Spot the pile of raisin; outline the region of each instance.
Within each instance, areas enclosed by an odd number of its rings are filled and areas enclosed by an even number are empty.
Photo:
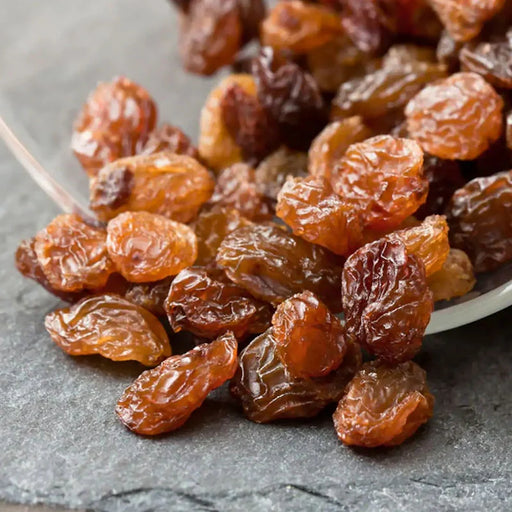
[[[412,360],[419,352],[435,303],[467,295],[476,284],[476,273],[492,271],[512,260],[512,14],[505,0],[288,0],[267,5],[261,0],[172,0],[181,17],[180,52],[186,70],[208,76],[229,65],[234,70],[211,90],[200,113],[197,145],[175,123],[158,123],[156,103],[146,89],[124,77],[98,84],[75,121],[71,147],[90,180],[90,207],[97,219],[84,219],[73,213],[59,215],[32,238],[21,243],[16,253],[17,269],[68,305],[46,315],[45,326],[56,345],[71,356],[97,354],[115,361],[134,360],[148,367],[120,397],[115,410],[122,423],[140,435],[157,435],[180,428],[214,389],[226,383],[248,419],[259,423],[310,417],[332,410],[336,435],[344,444],[367,447],[399,445],[432,416],[434,399],[428,389],[426,373]],[[182,334],[191,344],[180,354]]]

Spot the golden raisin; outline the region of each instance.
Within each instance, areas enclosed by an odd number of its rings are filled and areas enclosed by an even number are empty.
[[[124,297],[131,302],[146,309],[158,317],[162,317],[165,316],[164,302],[168,295],[170,286],[172,282],[172,277],[167,277],[162,280],[148,283],[130,283],[127,289],[124,293]]]

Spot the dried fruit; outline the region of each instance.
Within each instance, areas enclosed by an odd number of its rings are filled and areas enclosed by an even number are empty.
[[[289,178],[279,193],[276,214],[280,218],[291,228],[294,234],[312,243],[320,245],[337,254],[348,255],[361,245],[362,239],[362,226],[358,210],[350,202],[346,202],[335,194],[329,182],[321,176],[312,176],[305,178]]]
[[[144,283],[131,283],[124,295],[129,301],[144,308],[159,317],[165,316],[164,302],[168,295],[170,286],[172,282],[172,277],[168,277],[159,281]]]
[[[197,256],[197,242],[195,234],[191,228],[183,224],[170,220],[165,217],[145,212],[127,212],[121,214],[109,222],[107,229],[107,244],[108,252],[117,269],[130,282],[143,282],[157,281],[177,274],[184,268],[193,264]]]
[[[189,137],[179,128],[170,124],[164,123],[157,129],[151,133],[141,152],[143,154],[148,155],[165,151],[169,151],[173,153],[185,155],[198,159],[199,155],[197,148],[192,143]]]
[[[350,145],[362,141],[371,137],[372,133],[370,129],[364,124],[362,118],[358,116],[354,116],[346,119],[328,124],[318,135],[312,143],[308,153],[309,160],[308,169],[310,174],[316,176],[321,176],[330,181],[334,170],[339,161],[344,155]]]
[[[106,241],[107,235],[105,230],[88,224],[76,214],[63,214],[58,216],[44,229],[38,232],[35,238],[34,249],[39,265],[47,280],[54,289],[66,292],[77,292],[87,289],[98,289],[104,287],[115,268],[107,252]]]
[[[147,366],[154,366],[172,354],[166,331],[156,317],[145,309],[117,295],[106,294],[89,296],[69,307],[60,309],[48,314],[45,320],[45,326],[53,341],[68,354],[75,356],[97,354],[115,361],[135,360]]]
[[[417,256],[408,254],[405,245],[400,241],[391,241],[383,239],[366,245],[350,256],[344,266],[342,281],[343,309],[345,315],[347,335],[358,342],[371,353],[383,360],[393,363],[399,362],[412,358],[420,349],[424,332],[429,321],[433,306],[432,295],[427,286],[424,265]]]
[[[276,345],[277,354],[292,376],[303,378],[326,376],[340,366],[347,349],[343,326],[338,318],[332,314],[329,310],[313,293],[306,291],[291,297],[279,305],[272,319],[273,335]]]
[[[225,169],[219,174],[213,195],[210,200],[210,204],[233,208],[239,211],[241,215],[251,220],[257,221],[270,220],[273,216],[273,211],[270,203],[265,197],[256,181],[254,169],[248,165],[243,163],[239,163]]]
[[[262,21],[265,17],[266,13],[266,6],[264,0],[237,0],[237,4],[242,25],[242,33],[243,43],[247,43],[254,38],[259,38],[260,26]]]
[[[171,286],[165,304],[166,311],[172,328],[176,333],[184,329],[200,337],[207,339],[213,339],[230,330],[238,340],[243,339],[247,334],[260,333],[266,330],[270,324],[272,309],[269,305],[254,298],[244,289],[234,284],[226,278],[222,272],[209,272],[203,267],[191,267],[180,272],[175,278]]]
[[[308,290],[314,293],[336,313],[340,310],[339,289],[340,291],[341,260],[322,248],[309,243],[277,226],[270,225],[252,225],[240,228],[228,235],[220,245],[216,260],[232,281],[248,290],[255,297],[274,304],[278,304],[293,294]]]
[[[188,156],[175,154],[169,151],[147,155],[140,155],[118,160],[103,168],[90,183],[90,206],[100,219],[106,221],[125,211],[146,211],[164,216],[180,222],[189,222],[195,218],[200,208],[211,196],[214,186],[214,181],[209,171],[196,160]]]
[[[361,349],[355,344],[347,341],[347,349],[341,365],[327,376],[318,378],[294,378],[278,357],[272,329],[269,329],[249,344],[240,356],[236,373],[230,384],[230,392],[240,400],[246,416],[254,422],[263,423],[284,419],[299,418],[306,418],[314,416],[331,403],[337,402],[343,394],[346,385],[361,365]]]
[[[385,135],[374,137],[363,142],[351,145],[341,160],[332,180],[334,190],[346,202],[355,204],[360,210],[365,225],[376,230],[384,230],[397,226],[409,216],[413,214],[425,200],[428,192],[428,181],[423,175],[423,153],[417,142]]]
[[[91,176],[95,176],[102,167],[110,162],[123,157],[134,155],[142,149],[150,132],[155,128],[157,117],[157,111],[155,103],[147,91],[140,86],[124,77],[119,77],[108,83],[100,83],[90,95],[75,122],[71,146],[76,156],[86,171]]]
[[[484,272],[491,271],[512,258],[512,170],[491,176],[472,180],[454,194],[446,210],[447,219],[450,227],[450,240],[452,247],[461,249],[467,253],[473,264],[476,272]]]
[[[451,249],[444,263],[442,268],[428,278],[427,282],[429,287],[433,294],[434,301],[447,300],[464,295],[470,292],[476,283],[472,264],[466,253],[458,249]]]
[[[143,372],[126,390],[116,405],[116,413],[123,424],[131,430],[141,435],[155,435],[174,430],[182,426],[194,411],[200,407],[209,393],[234,375],[237,364],[237,342],[232,333],[227,333],[211,343],[200,345],[187,353],[168,358],[156,368]]]
[[[393,367],[377,362],[365,363],[349,384],[345,395],[340,402],[333,416],[334,424],[338,437],[344,444],[368,447],[399,445],[414,434],[421,425],[427,422],[432,415],[434,400],[428,389],[426,381],[426,374],[415,362],[409,361]]]
[[[493,88],[481,77],[474,73],[457,73],[426,87],[409,102],[405,110],[408,130],[412,137],[418,141],[424,150],[440,158],[470,160],[477,158],[495,141],[500,137],[503,125],[501,113],[503,106],[503,101]]]

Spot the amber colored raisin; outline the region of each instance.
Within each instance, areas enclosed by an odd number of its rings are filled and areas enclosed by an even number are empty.
[[[177,274],[184,268],[193,264],[197,256],[197,241],[193,230],[188,226],[148,212],[125,212],[110,221],[107,227],[107,244],[108,252],[115,264],[117,269],[129,282],[143,282],[157,281]]]
[[[405,111],[407,118],[409,134],[418,141],[425,151],[441,158],[451,159],[470,160],[477,158],[495,141],[500,137],[503,125],[502,116],[503,101],[493,88],[480,76],[474,73],[461,72],[428,86],[416,95],[408,104]]]
[[[311,141],[325,125],[327,120],[327,114],[322,96],[314,78],[297,64],[285,59],[269,47],[264,47],[253,63],[252,71],[257,85],[258,97],[262,105],[279,124],[282,139],[285,144],[293,149],[306,150],[309,146]]]
[[[233,137],[229,133],[224,121],[222,109],[222,100],[227,91],[233,84],[237,84],[247,93],[253,96],[256,96],[256,85],[252,76],[247,74],[235,74],[227,77],[216,87],[211,91],[201,111],[200,120],[199,147],[199,152],[202,159],[211,169],[218,171],[235,163],[242,161],[242,150],[237,144]]]
[[[362,117],[355,116],[328,124],[318,135],[312,143],[308,153],[309,162],[308,167],[310,175],[321,176],[330,181],[336,165],[343,156],[351,144],[363,141],[371,136],[372,132],[363,122]]]
[[[76,214],[63,214],[58,216],[44,229],[38,232],[35,238],[34,249],[40,266],[51,286],[58,290],[66,292],[76,292],[86,289],[97,289],[103,287],[114,270],[114,266],[108,254],[106,244],[107,234],[104,229],[95,227],[88,224]]]
[[[428,181],[423,175],[423,152],[417,143],[411,140],[384,135],[371,138],[363,142],[351,145],[339,163],[332,179],[333,189],[343,200],[356,204],[362,212],[364,224],[372,229],[383,230],[397,226],[409,216],[413,214],[426,199],[428,191]]]
[[[255,297],[274,304],[278,304],[293,294],[308,290],[313,292],[335,312],[340,311],[340,301],[339,294],[340,288],[341,260],[326,250],[289,233],[280,227],[270,225],[253,225],[240,228],[228,235],[221,244],[217,256],[217,263],[221,266],[232,281],[248,290]]]
[[[405,219],[398,227],[379,231],[366,228],[363,231],[363,241],[362,245],[376,241],[386,237],[388,235],[400,230],[404,230],[415,227],[420,226],[421,222],[414,216],[410,216]]]
[[[89,296],[69,307],[60,309],[48,314],[45,320],[45,326],[53,341],[68,354],[76,356],[98,354],[115,361],[135,360],[147,366],[154,366],[172,354],[166,331],[155,316],[143,308],[119,296],[111,294]]]
[[[399,362],[412,358],[420,348],[426,327],[429,322],[433,306],[432,295],[427,286],[424,264],[417,256],[409,254],[401,241],[391,241],[383,239],[366,245],[350,256],[344,267],[342,280],[343,310],[345,315],[347,334],[359,343],[371,353],[388,362]]]
[[[284,419],[313,417],[330,404],[336,402],[342,397],[347,384],[361,365],[362,356],[359,346],[351,342],[347,342],[347,349],[341,365],[327,376],[316,378],[301,378],[293,377],[277,355],[276,343],[271,328],[249,344],[242,353],[239,359],[238,369],[230,384],[230,392],[240,400],[245,414],[253,422],[264,423]]]
[[[347,349],[347,343],[345,339],[344,329],[339,319],[311,292],[307,291],[291,297],[279,305],[272,318],[273,332],[278,356],[291,374],[296,377],[304,378],[325,376],[340,366]]]
[[[346,394],[339,403],[333,416],[334,424],[338,437],[344,444],[367,447],[399,445],[414,434],[422,424],[426,423],[432,415],[434,398],[428,390],[425,371],[412,361],[408,361],[393,367],[379,362],[365,363],[348,385]]]
[[[435,273],[428,277],[427,282],[429,287],[433,294],[434,301],[447,300],[465,295],[471,291],[476,283],[473,266],[469,258],[465,252],[458,249],[451,249],[444,263],[442,268]]]
[[[397,8],[397,32],[402,35],[405,35],[426,40],[429,42],[434,42],[440,37],[443,27],[439,19],[429,4],[429,0],[396,0]]]
[[[271,204],[264,195],[255,178],[255,170],[249,165],[242,163],[237,163],[219,173],[214,192],[210,200],[210,204],[233,208],[239,211],[241,215],[250,220],[259,221],[268,220],[273,217],[273,212]]]
[[[191,267],[180,272],[175,278],[171,286],[165,305],[166,311],[171,325],[174,331],[178,332],[184,329],[200,337],[207,339],[212,339],[228,331],[232,331],[237,339],[242,339],[248,334],[254,333],[258,334],[266,330],[270,324],[272,309],[269,305],[254,298],[244,289],[239,287],[226,278],[222,272],[209,272],[203,267]]]
[[[308,3],[298,0],[292,0],[276,4],[261,25],[262,44],[281,50],[289,50],[295,53],[305,53],[324,44],[342,32],[341,20],[338,14],[325,7]]]
[[[276,214],[280,218],[291,228],[294,234],[312,243],[320,245],[337,254],[347,256],[362,244],[362,227],[359,212],[350,202],[344,202],[342,198],[335,194],[328,180],[320,176],[310,176],[306,178],[289,178],[279,193]]]
[[[404,243],[409,254],[413,254],[423,261],[425,268],[425,273],[427,277],[441,269],[449,253],[450,249],[448,237],[448,226],[445,217],[437,215],[426,217],[419,226],[412,227],[396,231],[386,236],[387,240],[399,240]]]
[[[90,183],[90,206],[100,219],[106,221],[125,211],[146,211],[164,216],[180,222],[189,222],[195,218],[200,208],[211,196],[214,186],[214,181],[210,172],[192,157],[176,154],[168,151],[147,155],[140,155],[118,160],[104,167]]]
[[[124,77],[119,77],[108,83],[100,83],[88,98],[75,122],[71,146],[76,156],[88,174],[93,177],[106,164],[120,158],[133,155],[140,152],[147,139],[149,134],[155,127],[157,118],[157,111],[155,103],[147,91],[140,86]]]
[[[258,162],[279,146],[279,131],[277,123],[261,105],[257,97],[246,92],[242,87],[235,83],[228,87],[221,100],[221,109],[224,123],[228,132],[242,150],[242,154],[245,160],[253,162]]]
[[[439,62],[447,66],[447,69],[451,72],[459,71],[459,55],[460,51],[464,45],[464,43],[454,40],[451,36],[448,31],[444,30],[440,38],[436,50],[436,55]]]
[[[452,246],[466,252],[472,261],[476,272],[487,272],[512,259],[512,170],[491,176],[472,180],[454,194],[446,210],[447,219],[450,227],[450,241]]]
[[[141,435],[155,435],[175,430],[183,425],[194,411],[200,407],[210,392],[220,386],[232,377],[237,367],[237,342],[232,333],[227,333],[211,343],[203,344],[184,354],[170,357],[155,368],[144,372],[126,389],[116,406],[116,413],[123,424],[131,430]]]
[[[141,153],[148,155],[165,151],[169,151],[173,153],[185,155],[198,159],[199,155],[197,148],[192,143],[189,137],[179,128],[170,124],[164,123],[151,133],[150,134],[147,141],[142,149]]]
[[[183,64],[188,71],[203,75],[210,75],[214,73],[220,68],[231,63],[242,45],[242,27],[238,9],[237,0],[191,0],[187,13],[182,17],[180,35],[180,52]]]
[[[458,41],[467,41],[477,36],[480,32],[485,22],[494,16],[503,7],[505,0],[429,0],[430,4],[438,15],[445,27],[453,38]]]
[[[167,297],[172,281],[172,277],[167,277],[162,280],[148,283],[131,283],[123,296],[130,301],[148,310],[155,315],[159,317],[165,316],[164,302]]]

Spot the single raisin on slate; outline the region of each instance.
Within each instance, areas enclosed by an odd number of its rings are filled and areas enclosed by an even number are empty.
[[[330,404],[338,401],[343,395],[347,384],[361,365],[362,357],[360,348],[357,344],[347,341],[347,348],[341,365],[327,376],[316,378],[299,378],[293,377],[277,355],[276,343],[271,328],[250,343],[243,351],[240,356],[236,373],[230,384],[230,392],[239,400],[248,419],[258,423],[265,423],[282,419],[307,418],[315,416]]]
[[[492,87],[479,75],[474,73],[460,72],[426,87],[409,102],[405,110],[408,130],[411,136],[418,141],[425,151],[438,157],[447,159],[472,160],[478,157],[500,137],[503,127],[502,116],[503,100]]]
[[[161,215],[180,222],[190,222],[196,217],[201,206],[208,201],[213,191],[214,181],[211,173],[196,160],[190,156],[176,154],[168,151],[146,155],[139,155],[118,160],[104,167],[90,183],[90,207],[102,221],[107,221],[126,211],[145,211]]]
[[[306,291],[291,297],[279,305],[272,318],[273,333],[276,344],[277,354],[292,376],[303,378],[325,376],[339,367],[343,360],[348,344],[345,339],[344,329],[340,321],[313,293]]]
[[[433,294],[434,301],[447,300],[465,295],[471,291],[476,283],[473,266],[469,258],[466,253],[458,249],[451,249],[441,269],[428,277],[427,282],[429,287]]]
[[[249,334],[258,334],[266,330],[270,324],[273,309],[268,304],[253,298],[245,289],[236,285],[226,278],[222,271],[212,272],[203,267],[189,267],[178,274],[174,279],[165,302],[165,307],[171,326],[175,332],[186,330],[202,338],[213,339],[230,330],[239,341]]]
[[[364,447],[391,446],[399,445],[414,434],[422,424],[426,423],[432,415],[434,398],[428,390],[425,371],[412,361],[408,361],[395,366],[389,366],[380,362],[365,363],[348,385],[346,395],[341,399],[333,416],[334,424],[338,437],[344,444]]]
[[[349,257],[344,266],[342,282],[343,310],[345,315],[347,335],[359,343],[372,354],[385,361],[395,363],[410,359],[419,351],[425,330],[429,322],[433,306],[432,294],[427,286],[424,263],[416,256],[409,254],[403,242],[396,240],[391,241],[383,239],[364,246]]]
[[[135,304],[140,306],[146,309],[158,317],[163,317],[166,315],[164,307],[165,299],[167,298],[173,277],[168,277],[158,281],[143,283],[131,283],[125,292],[124,297]]]
[[[292,230],[294,234],[310,242],[324,247],[337,254],[347,256],[362,245],[362,225],[358,209],[350,202],[346,202],[335,194],[329,182],[321,176],[310,176],[306,178],[289,178],[283,186],[279,194],[276,210],[276,215],[284,221]]]
[[[340,312],[340,291],[341,259],[319,246],[311,244],[276,225],[252,225],[240,228],[229,234],[220,245],[216,260],[218,265],[223,268],[227,275],[232,281],[246,289],[255,297],[273,304],[278,304],[293,294],[308,290],[314,293],[335,312]]]
[[[89,296],[69,307],[60,309],[48,314],[45,320],[45,326],[53,341],[68,354],[75,356],[97,354],[115,361],[135,360],[147,366],[154,366],[172,354],[165,329],[153,314],[141,307],[119,296],[111,294]]]
[[[125,391],[117,403],[116,412],[121,422],[128,428],[138,434],[145,435],[155,435],[176,430],[184,424],[193,412],[201,406],[209,393],[231,378],[237,369],[237,342],[232,333],[227,333],[212,342],[200,345],[188,352],[168,358],[158,366],[141,374]]]
[[[91,176],[95,176],[100,169],[108,163],[123,157],[134,155],[140,151],[146,142],[150,133],[155,128],[157,117],[157,109],[153,100],[147,91],[140,86],[124,77],[117,77],[112,82],[100,83],[88,98],[75,122],[71,146],[76,156],[86,171]]]
[[[107,227],[107,244],[108,252],[117,269],[128,281],[142,283],[160,280],[177,274],[183,269],[195,262],[197,255],[197,242],[195,234],[191,228],[183,224],[170,220],[165,217],[145,212],[125,212],[110,221]]]
[[[115,269],[107,250],[107,234],[104,229],[91,226],[76,214],[60,214],[45,228],[35,235],[34,249],[38,263],[50,285],[57,290],[65,292],[77,292],[87,289],[98,289],[104,286]]]
[[[397,226],[409,216],[413,214],[426,199],[428,191],[428,181],[423,175],[423,152],[418,144],[411,140],[385,135],[375,137],[350,146],[339,163],[332,178],[333,189],[344,201],[355,204],[361,211],[364,224],[372,229],[383,230]]]
[[[452,247],[460,249],[467,253],[473,264],[476,272],[485,272],[493,270],[502,264],[512,259],[512,170],[491,176],[472,180],[454,194],[446,210],[447,219],[450,227],[450,240]]]
[[[193,144],[188,136],[179,128],[170,124],[164,123],[157,128],[157,129],[150,133],[147,141],[142,149],[141,153],[147,155],[158,153],[164,151],[169,151],[173,153],[186,155],[198,160],[199,154],[197,149]]]

